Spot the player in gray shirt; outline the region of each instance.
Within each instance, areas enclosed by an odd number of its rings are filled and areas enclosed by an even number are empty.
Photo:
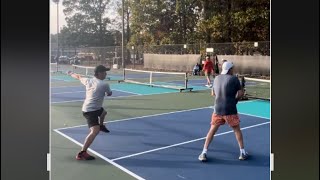
[[[75,78],[80,80],[80,81],[86,88],[86,97],[82,107],[83,116],[87,119],[87,122],[90,129],[90,132],[86,138],[83,146],[81,150],[76,157],[77,160],[91,160],[96,159],[87,153],[87,150],[94,140],[97,135],[101,131],[108,133],[109,131],[104,124],[104,120],[107,113],[102,106],[104,99],[105,95],[109,96],[113,95],[109,85],[109,84],[103,81],[106,77],[107,73],[105,72],[111,70],[102,65],[98,65],[94,70],[95,74],[93,78],[80,77],[81,75],[69,72],[67,73]]]
[[[247,159],[248,155],[244,148],[242,133],[240,127],[240,120],[238,114],[236,105],[238,101],[243,95],[244,93],[239,80],[236,76],[233,75],[233,63],[228,61],[223,63],[221,75],[218,75],[214,80],[212,91],[212,96],[215,96],[215,102],[214,111],[212,115],[211,123],[211,127],[207,135],[203,150],[198,159],[203,162],[207,160],[207,151],[210,144],[213,138],[219,127],[227,122],[232,129],[234,130],[236,138],[239,144],[240,152],[239,160],[243,160]]]

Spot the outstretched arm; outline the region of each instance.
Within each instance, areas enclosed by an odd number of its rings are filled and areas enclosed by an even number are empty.
[[[81,76],[80,74],[77,74],[70,71],[68,71],[67,74],[76,79],[80,80]]]

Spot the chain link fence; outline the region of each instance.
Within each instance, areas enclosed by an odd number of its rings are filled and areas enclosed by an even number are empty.
[[[101,64],[111,67],[121,68],[123,63],[127,68],[144,69],[151,69],[145,66],[144,60],[146,55],[167,55],[165,57],[171,58],[178,57],[177,55],[182,55],[185,57],[190,57],[188,55],[200,55],[199,63],[203,59],[205,55],[232,56],[270,56],[270,41],[261,41],[259,42],[247,42],[225,43],[196,44],[183,44],[144,46],[129,46],[124,47],[124,62],[122,62],[122,50],[121,46],[97,47],[86,47],[68,48],[62,47],[60,50],[60,55],[65,58],[61,60],[59,59],[58,63],[63,64],[77,64],[87,66],[95,66]],[[57,55],[57,49],[51,47],[51,55]],[[212,52],[207,52],[207,48],[211,48]],[[159,61],[162,59],[156,58],[155,61]],[[176,70],[182,71],[181,67]],[[193,67],[187,67],[188,70]],[[267,71],[270,67],[266,67]]]

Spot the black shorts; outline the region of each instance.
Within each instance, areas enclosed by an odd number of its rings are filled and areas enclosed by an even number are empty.
[[[95,111],[87,112],[83,112],[83,116],[87,119],[87,123],[89,127],[90,128],[97,125],[100,125],[99,120],[99,118],[104,110],[103,108],[100,109]]]

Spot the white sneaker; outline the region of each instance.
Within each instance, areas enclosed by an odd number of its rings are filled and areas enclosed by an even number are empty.
[[[199,160],[203,162],[207,161],[206,153],[201,153],[198,158]]]
[[[244,160],[248,159],[249,155],[246,151],[245,153],[240,153],[239,160]]]

